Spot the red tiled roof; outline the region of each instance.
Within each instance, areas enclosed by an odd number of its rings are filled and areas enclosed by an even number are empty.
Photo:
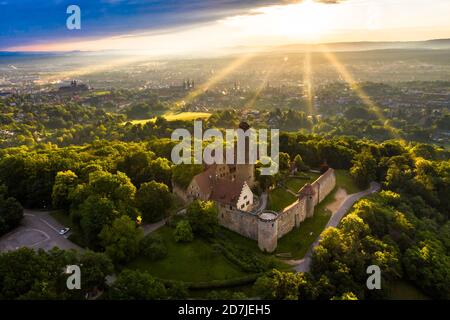
[[[213,185],[213,181],[215,177],[215,168],[213,167],[209,167],[208,169],[198,174],[193,178],[199,187],[202,193],[206,194],[210,194],[212,190]]]
[[[242,190],[245,182],[232,181],[224,179],[216,179],[210,199],[220,203],[231,205],[236,205]]]

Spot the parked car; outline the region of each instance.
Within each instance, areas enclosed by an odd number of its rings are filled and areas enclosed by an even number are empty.
[[[70,231],[70,228],[63,228],[65,229],[61,229],[59,232],[60,235],[63,235]]]

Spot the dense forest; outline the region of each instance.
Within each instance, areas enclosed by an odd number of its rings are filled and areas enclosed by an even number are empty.
[[[8,299],[47,298],[80,298],[63,292],[58,270],[69,261],[80,261],[89,266],[89,274],[84,278],[87,283],[81,295],[107,288],[106,297],[124,299],[152,299],[186,297],[187,290],[183,283],[163,281],[147,273],[123,269],[124,265],[141,253],[156,259],[165,254],[165,246],[161,239],[144,235],[138,222],[151,223],[170,216],[177,202],[172,193],[173,181],[183,186],[198,171],[199,167],[176,166],[169,160],[173,142],[166,138],[177,124],[160,119],[154,123],[129,128],[130,141],[98,140],[81,145],[61,146],[51,143],[0,149],[0,218],[2,235],[18,225],[23,211],[22,207],[60,209],[71,220],[77,232],[71,240],[90,250],[83,255],[57,250],[47,252],[24,249],[0,255],[0,297]],[[386,297],[389,286],[383,286],[383,290],[370,291],[362,289],[361,282],[366,277],[365,266],[376,263],[382,269],[383,282],[388,284],[399,279],[408,280],[432,298],[450,298],[450,164],[448,151],[428,144],[391,140],[382,143],[353,137],[326,137],[314,134],[283,133],[279,139],[282,163],[294,158],[299,168],[317,168],[324,163],[336,169],[346,169],[363,189],[373,180],[382,182],[382,192],[359,201],[337,228],[330,228],[325,231],[319,247],[314,252],[311,272],[296,274],[269,268],[274,265],[270,261],[242,260],[243,254],[233,249],[224,247],[229,256],[250,268],[265,265],[264,273],[255,283],[259,297],[273,299],[357,299]],[[176,227],[175,238],[179,241],[191,241],[194,236],[213,240],[220,229],[217,224],[215,208],[206,202],[195,202],[187,209],[187,219],[172,222]],[[116,270],[118,278],[112,287],[106,286],[104,276]],[[266,188],[277,183],[276,175],[270,182],[258,175],[261,187]]]
[[[152,137],[169,137],[172,130],[176,128],[192,128],[192,122],[183,120],[169,121],[162,116],[169,108],[169,102],[164,101],[151,90],[113,90],[111,91],[91,93],[87,96],[62,96],[54,94],[42,95],[16,95],[0,100],[0,147],[35,146],[41,143],[52,143],[61,147],[89,143],[99,140],[143,141]],[[236,128],[243,119],[256,127],[276,128],[288,132],[296,132],[300,131],[304,134],[317,134],[327,137],[344,136],[381,141],[392,139],[401,139],[428,143],[433,140],[444,147],[448,146],[441,136],[450,130],[450,115],[447,108],[438,109],[422,108],[395,108],[367,107],[358,99],[350,96],[347,104],[334,107],[329,105],[329,100],[334,101],[335,95],[344,90],[341,85],[335,84],[320,90],[319,108],[313,113],[299,101],[292,100],[290,104],[272,108],[265,108],[251,111],[245,108],[222,108],[214,111],[205,123],[205,127]],[[365,84],[364,88],[369,92],[373,91],[380,99],[386,97],[382,90],[385,86],[378,84]],[[183,109],[189,110],[192,106],[187,105]],[[386,95],[392,94],[389,90]]]

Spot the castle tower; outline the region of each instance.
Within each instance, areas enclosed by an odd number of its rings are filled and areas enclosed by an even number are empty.
[[[259,215],[258,224],[258,245],[261,250],[269,253],[273,252],[277,248],[278,230],[278,219],[277,221],[278,214],[273,211],[264,211]]]
[[[249,150],[250,142],[248,137],[246,137],[246,143],[245,141],[246,148],[245,153],[246,164],[236,164],[236,179],[240,181],[246,181],[249,187],[252,188],[255,183],[255,163],[249,163]],[[247,122],[243,121],[239,124],[239,128],[245,132],[250,129],[250,125]],[[237,148],[234,149],[237,150]]]
[[[314,189],[311,184],[308,183],[300,190],[299,195],[300,200],[304,199],[305,203],[306,218],[307,217],[312,217],[314,214],[314,209],[315,205],[314,200],[315,193]]]

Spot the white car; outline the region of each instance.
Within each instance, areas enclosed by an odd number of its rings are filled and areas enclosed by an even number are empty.
[[[65,229],[61,229],[59,232],[60,235],[63,235],[70,231],[70,228],[63,228]]]

